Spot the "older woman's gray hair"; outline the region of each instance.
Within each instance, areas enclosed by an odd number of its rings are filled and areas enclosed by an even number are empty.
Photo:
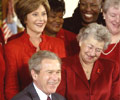
[[[103,12],[106,13],[110,7],[115,7],[116,8],[120,7],[120,0],[105,0],[105,2],[103,4]]]
[[[29,71],[33,70],[37,73],[39,73],[42,66],[41,67],[41,62],[45,59],[47,59],[58,60],[58,61],[61,67],[61,59],[54,53],[49,51],[43,50],[44,51],[39,51],[34,54],[33,54],[28,63],[29,67]]]
[[[81,41],[86,40],[88,37],[93,36],[94,38],[95,39],[101,42],[102,41],[103,42],[104,40],[105,45],[104,46],[104,50],[107,49],[107,48],[111,41],[111,35],[107,28],[105,26],[95,23],[90,23],[92,24],[87,24],[89,25],[85,27],[80,30],[78,35],[77,38],[78,42]]]

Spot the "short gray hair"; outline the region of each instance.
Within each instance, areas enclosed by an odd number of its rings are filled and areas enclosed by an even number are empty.
[[[110,7],[116,7],[116,8],[120,7],[120,0],[105,0],[105,2],[103,4],[103,12],[106,13]]]
[[[104,41],[105,45],[104,46],[104,50],[107,49],[107,48],[111,41],[111,35],[107,28],[104,26],[96,23],[93,23],[89,24],[85,27],[80,30],[78,36],[77,37],[78,43],[81,39],[81,41],[87,39],[89,35],[90,36],[94,36],[95,39],[99,41]]]
[[[37,73],[39,73],[42,66],[41,67],[41,62],[45,59],[47,59],[58,60],[58,61],[60,64],[61,67],[61,60],[55,53],[48,51],[45,50],[41,51],[43,50],[39,51],[34,54],[33,54],[28,63],[29,67],[29,71],[33,70]]]

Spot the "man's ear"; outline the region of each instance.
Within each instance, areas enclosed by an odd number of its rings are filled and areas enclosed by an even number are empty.
[[[31,75],[34,81],[35,80],[37,79],[37,73],[33,70],[31,70]]]

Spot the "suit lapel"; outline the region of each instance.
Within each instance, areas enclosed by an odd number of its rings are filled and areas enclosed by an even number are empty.
[[[54,95],[53,93],[52,95],[52,100],[57,100],[57,99]]]
[[[38,95],[33,85],[33,83],[31,83],[28,88],[28,92],[30,96],[32,99],[33,100],[40,100]]]
[[[73,70],[78,76],[78,78],[79,76],[84,83],[85,83],[88,88],[89,88],[89,84],[85,74],[83,70],[81,63],[80,65],[79,57],[77,56],[73,57],[75,58],[71,58],[74,59],[72,66],[71,64],[71,69],[73,69]],[[91,85],[96,82],[99,77],[103,71],[104,69],[103,65],[100,63],[100,60],[97,60],[94,65],[91,75],[91,80],[90,81]]]
[[[89,88],[89,85],[86,77],[84,72],[80,63],[79,58],[78,56],[73,57],[75,58],[72,57],[73,60],[74,58],[73,63],[71,66],[71,70],[72,68],[73,70],[77,75],[77,76],[81,78],[84,83],[85,83],[88,88]]]
[[[101,75],[102,71],[103,73],[104,67],[100,62],[100,60],[97,60],[95,63],[94,67],[92,71],[91,78],[91,85],[94,84]]]

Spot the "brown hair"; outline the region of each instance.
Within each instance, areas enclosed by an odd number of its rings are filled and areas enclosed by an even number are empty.
[[[49,9],[50,11],[50,7],[48,1],[49,0],[18,0],[15,2],[14,9],[15,7],[15,11],[23,26],[26,27],[25,22],[27,15],[28,14],[34,11],[38,8],[39,8],[40,5],[43,5],[45,8],[48,15]]]

